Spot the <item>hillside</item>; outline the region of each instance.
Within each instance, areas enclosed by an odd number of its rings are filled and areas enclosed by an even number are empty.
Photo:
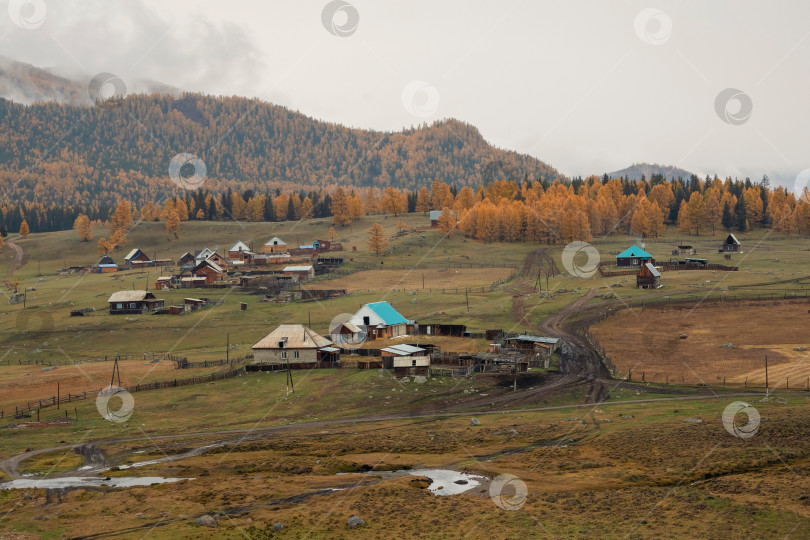
[[[206,163],[208,176],[204,187],[213,191],[253,189],[260,192],[278,188],[310,189],[340,185],[412,188],[425,185],[438,178],[449,183],[474,186],[497,178],[554,180],[558,172],[537,159],[492,147],[473,126],[452,119],[392,133],[353,129],[316,120],[302,114],[258,100],[186,94],[179,99],[168,95],[131,95],[122,100],[89,107],[53,103],[39,103],[27,106],[0,99],[0,188],[15,200],[31,200],[36,196],[38,202],[81,205],[91,200],[101,206],[124,196],[137,204],[156,199],[160,194],[177,195],[180,191],[167,176],[169,161],[178,153],[188,152],[198,156]]]
[[[689,178],[694,174],[690,172],[675,166],[668,166],[656,164],[642,163],[637,163],[621,170],[608,173],[611,178],[627,178],[631,180],[640,180],[643,175],[647,179],[654,175],[661,175],[666,179],[674,179],[681,178],[685,180]]]

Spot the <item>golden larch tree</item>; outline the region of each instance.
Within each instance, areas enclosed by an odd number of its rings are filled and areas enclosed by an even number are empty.
[[[74,228],[77,232],[81,241],[85,242],[89,241],[92,235],[91,230],[91,224],[88,216],[84,214],[80,214],[76,219],[74,223]]]
[[[374,223],[368,231],[369,233],[369,250],[379,255],[383,255],[385,250],[388,246],[388,241],[385,235],[385,232],[382,226],[378,223]]]
[[[27,236],[30,232],[29,227],[26,220],[24,218],[21,223],[19,231],[19,235],[24,237]]]

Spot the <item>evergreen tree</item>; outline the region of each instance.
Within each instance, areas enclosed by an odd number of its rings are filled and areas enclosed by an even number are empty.
[[[728,201],[724,205],[722,214],[721,223],[724,229],[728,230],[734,227],[735,223],[734,217],[729,206]]]

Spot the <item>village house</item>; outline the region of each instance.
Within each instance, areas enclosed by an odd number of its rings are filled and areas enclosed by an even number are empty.
[[[224,257],[216,251],[206,258],[206,260],[214,263],[223,269],[227,268],[230,264],[227,258]]]
[[[139,263],[143,264],[152,262],[147,254],[138,248],[135,248],[129,252],[129,253],[124,259],[125,263],[130,267]]]
[[[389,338],[407,334],[408,321],[387,302],[383,301],[363,305],[349,321],[356,326],[366,329],[367,333],[369,339]]]
[[[394,374],[397,378],[416,375],[429,376],[430,360],[430,356],[426,353],[426,349],[415,346],[404,344],[399,344],[381,349],[381,354],[384,368],[394,370]]]
[[[254,352],[253,366],[284,366],[288,365],[292,368],[298,368],[321,367],[325,364],[330,365],[338,364],[340,360],[339,349],[335,348],[330,340],[316,333],[309,328],[302,324],[282,324],[258,342],[251,347]]]
[[[276,254],[281,253],[288,253],[288,248],[287,243],[282,240],[278,237],[274,237],[264,244],[264,253],[272,253]]]
[[[209,258],[209,257],[215,253],[215,251],[209,248],[203,248],[205,249],[195,252],[194,256],[195,260],[195,265],[197,265]]]
[[[634,245],[617,255],[617,266],[640,266],[647,262],[654,263],[655,262],[651,254],[635,245]]]
[[[111,295],[108,300],[110,314],[143,314],[156,309],[164,307],[164,300],[155,298],[154,294],[150,292],[139,290],[131,290],[129,291],[120,291]]]
[[[98,269],[98,273],[104,273],[117,272],[119,268],[118,266],[109,255],[104,255],[99,261],[96,265]]]
[[[228,249],[228,257],[231,259],[242,259],[244,254],[247,254],[251,252],[249,248],[243,241],[238,241]]]
[[[741,252],[741,245],[739,241],[734,234],[729,234],[723,244],[722,251],[725,252]]]
[[[333,342],[337,344],[353,345],[362,343],[366,337],[366,331],[351,322],[346,322],[337,325],[330,330],[330,336]]]
[[[196,265],[192,271],[192,275],[197,278],[204,277],[207,284],[213,283],[224,280],[227,276],[226,271],[216,263],[210,260],[205,260]]]
[[[637,276],[637,288],[644,289],[656,289],[661,287],[661,273],[650,263],[645,263],[641,268]]]
[[[181,278],[180,283],[182,288],[202,288],[206,287],[207,279],[205,275],[203,275],[198,277],[194,276],[186,277]]]
[[[438,228],[438,222],[441,215],[441,210],[432,210],[429,212],[430,226],[432,228]]]
[[[284,275],[296,277],[300,281],[305,281],[310,279],[314,277],[315,275],[314,267],[311,265],[299,265],[297,266],[288,266],[283,269],[282,273]]]
[[[190,252],[185,252],[178,260],[178,264],[181,268],[181,270],[189,270],[193,268],[197,263],[194,255]]]

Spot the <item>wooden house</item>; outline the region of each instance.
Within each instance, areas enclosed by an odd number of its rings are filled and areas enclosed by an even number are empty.
[[[387,369],[393,369],[395,377],[415,376],[416,375],[429,376],[430,361],[430,357],[424,348],[403,344],[387,347],[381,350],[381,354],[383,362],[383,367]]]
[[[230,264],[227,258],[221,255],[217,252],[213,252],[206,260],[214,263],[223,269],[227,268]]]
[[[741,252],[741,245],[739,241],[734,234],[729,234],[724,242],[722,247],[722,251],[727,253],[730,252]]]
[[[383,301],[364,305],[358,311],[349,321],[354,325],[365,329],[369,339],[384,338],[388,338],[405,335],[407,331],[408,321],[387,302]]]
[[[264,252],[267,253],[275,253],[275,254],[288,252],[288,247],[287,243],[282,240],[278,237],[274,237],[264,244]]]
[[[438,224],[440,216],[441,216],[441,210],[432,210],[429,212],[430,226],[432,228],[438,228]]]
[[[182,270],[189,270],[193,268],[196,264],[196,260],[194,255],[190,252],[185,252],[178,260],[178,266],[180,266]]]
[[[164,300],[155,298],[154,294],[150,292],[139,290],[130,290],[128,291],[120,291],[111,295],[108,300],[110,314],[135,314],[140,313],[144,314],[153,310],[164,307]]]
[[[559,338],[539,336],[521,334],[517,336],[508,337],[504,339],[504,345],[511,349],[532,353],[535,352],[543,352],[550,353],[555,350],[559,342]]]
[[[617,266],[635,266],[639,267],[648,262],[653,263],[655,262],[652,255],[637,246],[634,245],[617,255]]]
[[[695,255],[697,250],[690,245],[678,245],[676,249],[672,251],[672,255],[688,256]]]
[[[335,344],[355,345],[364,342],[368,333],[362,328],[357,326],[350,322],[344,322],[346,323],[339,324],[330,330],[330,337]]]
[[[300,281],[305,281],[310,279],[314,277],[315,275],[314,267],[311,265],[300,265],[296,266],[288,266],[284,268],[282,274],[295,277]]]
[[[195,311],[203,308],[207,306],[209,299],[207,298],[198,299],[196,298],[184,298],[184,305],[187,311]]]
[[[316,251],[327,251],[331,249],[331,242],[328,240],[316,240],[312,243]]]
[[[150,263],[152,261],[147,254],[138,248],[135,248],[129,252],[129,253],[124,259],[125,263],[130,267],[137,266],[139,262],[142,265],[146,263]]]
[[[637,275],[637,288],[644,289],[656,289],[661,287],[661,273],[650,263],[645,263],[641,268]]]
[[[335,348],[330,340],[316,333],[309,328],[301,324],[282,324],[251,347],[254,352],[253,365],[265,365],[288,366],[297,368],[316,367],[323,365],[334,365],[340,362],[339,349]]]
[[[195,277],[204,277],[206,281],[206,284],[209,284],[224,280],[228,276],[225,270],[213,261],[207,259],[195,266],[191,273]]]
[[[195,260],[195,265],[197,265],[209,258],[209,257],[215,253],[215,251],[209,248],[203,248],[205,249],[195,252],[194,256]]]

